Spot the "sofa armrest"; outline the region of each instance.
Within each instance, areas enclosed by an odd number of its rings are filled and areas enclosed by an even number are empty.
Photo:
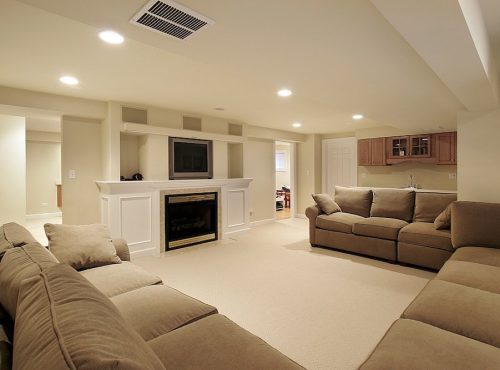
[[[318,206],[314,205],[307,208],[305,212],[306,216],[309,220],[309,237],[310,243],[313,247],[314,246],[316,241],[316,219],[318,215],[322,214],[322,212]]]
[[[128,246],[125,240],[121,239],[113,239],[112,242],[116,250],[118,257],[123,261],[130,261],[130,254]]]

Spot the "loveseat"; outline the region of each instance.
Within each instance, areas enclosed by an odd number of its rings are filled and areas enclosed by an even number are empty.
[[[456,369],[500,369],[500,204],[468,202],[459,201],[451,205],[451,240],[455,251],[441,269],[435,278],[431,280],[392,326],[360,369],[364,370],[421,369],[431,370]]]
[[[336,186],[334,199],[342,211],[327,215],[316,205],[306,208],[306,215],[309,220],[309,238],[312,246],[332,248],[375,257],[394,262],[415,265],[437,270],[448,260],[453,252],[450,230],[436,230],[433,223],[438,215],[446,209],[448,205],[457,199],[455,193],[420,192],[408,189],[381,189],[349,188]]]
[[[126,243],[120,239],[112,241],[121,262],[78,271],[66,264],[60,263],[49,250],[41,245],[20,225],[9,223],[0,227],[0,250],[3,254],[0,264],[0,322],[0,369],[9,369],[12,361],[13,369],[128,369],[303,369],[301,367],[259,338],[240,327],[218,312],[216,308],[199,301],[163,284],[161,279],[131,263]]]

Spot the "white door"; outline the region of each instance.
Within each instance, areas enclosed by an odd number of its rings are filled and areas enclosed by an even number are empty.
[[[334,191],[336,185],[343,186],[357,186],[357,142],[355,137],[350,138],[328,139],[322,141],[322,161],[323,165],[322,176],[322,184],[323,192],[333,195]]]

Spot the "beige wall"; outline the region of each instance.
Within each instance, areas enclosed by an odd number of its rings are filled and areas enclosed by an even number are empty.
[[[3,181],[0,182],[0,225],[9,222],[15,222],[23,224],[25,222],[26,202],[26,157],[25,118],[13,116],[0,115],[0,171]]]
[[[500,126],[500,110],[477,113],[462,112],[458,115],[458,151],[457,155],[458,159],[458,196],[460,200],[464,200],[490,202],[500,202]]]
[[[313,203],[311,196],[311,194],[321,192],[321,135],[308,135],[305,142],[298,143],[297,148],[297,204],[296,214],[305,214],[305,209]]]
[[[242,178],[244,174],[243,161],[243,151],[244,145],[239,143],[228,143],[228,178]]]
[[[275,149],[276,149],[276,153],[281,152],[285,153],[287,164],[287,169],[284,171],[276,171],[276,189],[280,189],[284,186],[291,186],[291,170],[290,145],[276,144]]]
[[[101,125],[99,121],[69,117],[63,117],[62,124],[62,181],[63,203],[63,224],[87,224],[100,222],[100,211],[99,192],[95,181],[102,179],[101,158]],[[76,179],[68,179],[69,170],[76,170]]]
[[[157,135],[144,135],[139,138],[139,171],[143,176],[145,180],[165,180],[169,178],[168,169],[168,137]]]
[[[275,171],[274,142],[267,140],[248,139],[244,144],[244,177],[253,178],[250,187],[251,208],[252,210],[251,221],[273,219],[275,216]]]
[[[26,215],[60,212],[60,210],[57,206],[57,198],[56,183],[60,183],[61,179],[61,143],[52,141],[40,141],[40,139],[28,134],[26,145]]]
[[[120,175],[130,179],[132,175],[139,172],[139,136],[135,135],[128,135],[122,133],[120,139]]]
[[[228,142],[213,141],[213,177],[221,179],[228,178]]]

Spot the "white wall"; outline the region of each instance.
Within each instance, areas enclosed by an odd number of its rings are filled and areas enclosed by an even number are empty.
[[[500,202],[500,109],[492,111],[476,113],[464,112],[459,114],[457,131],[458,137],[457,153],[458,167],[458,196],[459,200],[464,200],[488,202]]]
[[[0,225],[9,222],[16,222],[21,224],[25,222],[26,202],[26,149],[25,118],[12,116],[0,115],[0,171],[3,180],[0,183]]]
[[[29,135],[26,144],[26,214],[30,215],[35,214],[52,213],[61,211],[57,206],[57,196],[56,183],[60,183],[61,179],[61,142],[45,141],[32,137],[30,140]]]

